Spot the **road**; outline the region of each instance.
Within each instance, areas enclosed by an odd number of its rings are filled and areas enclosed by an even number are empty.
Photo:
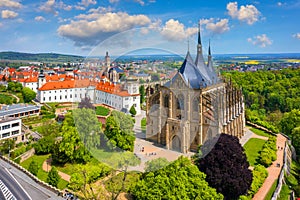
[[[10,173],[7,169],[7,168],[1,166],[0,169],[0,179],[9,190],[15,197],[17,199],[27,200],[31,200],[31,196],[30,198],[28,194],[27,194],[23,188]]]
[[[38,184],[38,183],[33,180],[27,175],[18,169],[6,162],[1,159],[0,160],[0,178],[3,182],[6,181],[5,184],[8,187],[12,187],[12,189],[9,188],[17,200],[51,200],[63,200],[63,198],[58,196],[59,195],[55,193]],[[0,196],[0,200],[1,198],[1,194]]]

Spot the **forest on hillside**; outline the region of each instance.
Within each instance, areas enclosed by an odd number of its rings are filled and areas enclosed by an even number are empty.
[[[78,62],[83,60],[85,58],[81,56],[70,55],[68,55],[53,53],[41,53],[35,54],[31,53],[11,52],[0,52],[0,60],[24,60],[28,61],[45,62]]]
[[[261,125],[275,132],[281,132],[291,137],[298,154],[300,154],[300,131],[298,131],[300,126],[300,69],[284,69],[276,71],[270,71],[242,72],[233,71],[229,72],[224,72],[223,75],[227,80],[231,80],[237,87],[241,87],[242,89],[245,100],[246,112],[246,118],[250,121]]]

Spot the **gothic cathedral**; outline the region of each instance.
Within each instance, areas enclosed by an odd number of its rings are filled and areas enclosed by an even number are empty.
[[[147,125],[146,138],[167,148],[184,153],[191,151],[197,151],[198,146],[204,143],[207,139],[211,138],[220,133],[224,133],[236,136],[240,138],[244,135],[245,117],[244,103],[241,89],[234,87],[231,82],[222,81],[213,68],[212,58],[209,44],[207,65],[205,62],[203,56],[200,32],[199,28],[196,60],[194,62],[189,52],[188,52],[182,65],[174,77],[163,86],[158,85],[155,89],[147,88],[147,109],[146,113],[147,121]]]

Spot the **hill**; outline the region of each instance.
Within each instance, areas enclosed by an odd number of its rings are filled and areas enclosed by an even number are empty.
[[[31,53],[11,52],[0,52],[0,60],[5,60],[16,61],[14,60],[23,61],[45,62],[78,62],[83,60],[85,58],[81,56],[69,55],[53,53],[39,53],[35,54]]]

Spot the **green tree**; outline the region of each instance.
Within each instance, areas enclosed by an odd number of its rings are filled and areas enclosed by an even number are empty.
[[[39,142],[34,143],[33,146],[35,150],[35,153],[39,155],[42,155],[51,153],[53,149],[55,141],[55,138],[52,136],[47,136],[42,138],[41,139],[37,141]]]
[[[53,153],[52,156],[53,162],[62,164],[68,162],[72,162],[85,163],[89,161],[91,157],[89,152],[88,152],[80,138],[79,134],[74,126],[74,122],[72,117],[71,114],[67,114],[63,123],[61,135],[61,137],[58,137],[53,149]]]
[[[33,160],[32,160],[29,165],[28,171],[34,175],[37,176],[39,170],[39,166],[38,166],[37,162],[36,162]]]
[[[144,85],[142,85],[139,87],[140,99],[140,104],[143,104],[144,103],[146,99],[145,98],[146,94]]]
[[[15,83],[10,81],[9,83],[8,81],[7,90],[10,91],[15,91]]]
[[[107,118],[106,123],[106,127],[104,132],[110,143],[113,147],[118,147],[124,150],[129,151],[133,151],[135,138],[133,134],[133,126],[134,124],[130,116],[123,113],[117,111],[113,111],[111,115]]]
[[[199,171],[195,165],[193,165],[189,159],[184,157],[180,157],[179,159],[173,162],[169,165],[159,170],[151,172],[144,174],[143,178],[137,182],[136,186],[132,190],[133,195],[137,199],[141,199],[145,200],[149,199],[195,199],[199,200],[204,199],[223,199],[223,195],[216,192],[215,188],[211,188],[205,180],[206,175],[202,172]]]
[[[93,109],[81,108],[83,109],[79,109],[73,110],[72,115],[73,113],[74,122],[81,140],[84,144],[87,149],[96,148],[100,145],[100,136],[103,132],[101,128],[101,124],[99,122],[94,110]]]
[[[81,191],[86,199],[100,199],[96,197],[100,194],[96,192],[92,189],[92,183],[99,179],[104,177],[108,175],[110,173],[111,169],[107,166],[104,164],[100,163],[96,164],[91,164],[91,163],[87,165],[78,165],[76,168],[76,173],[73,173],[71,176],[70,182],[68,187],[73,190],[76,191]]]
[[[57,167],[52,166],[52,167],[49,173],[48,172],[47,183],[48,183],[53,186],[56,187],[57,187],[58,183],[60,179],[60,177],[56,168]]]
[[[300,126],[295,128],[294,128],[291,135],[292,140],[292,144],[294,147],[296,151],[297,155],[300,155]]]
[[[3,154],[8,154],[11,150],[15,148],[15,141],[11,139],[8,139],[0,141],[0,152]]]
[[[285,134],[289,135],[291,134],[293,129],[299,126],[300,126],[300,111],[299,109],[295,109],[290,112],[286,113],[285,113],[281,121],[280,120],[281,131]]]
[[[29,103],[27,102],[31,102],[34,98],[35,100],[36,94],[36,93],[29,88],[28,87],[24,87],[22,90],[22,94],[24,99],[24,102]]]
[[[135,105],[132,105],[129,112],[130,112],[131,115],[135,116],[136,114],[136,110],[134,106]]]
[[[145,170],[146,172],[155,171],[167,166],[167,165],[171,163],[165,158],[158,158],[156,159],[150,160],[145,163]]]

